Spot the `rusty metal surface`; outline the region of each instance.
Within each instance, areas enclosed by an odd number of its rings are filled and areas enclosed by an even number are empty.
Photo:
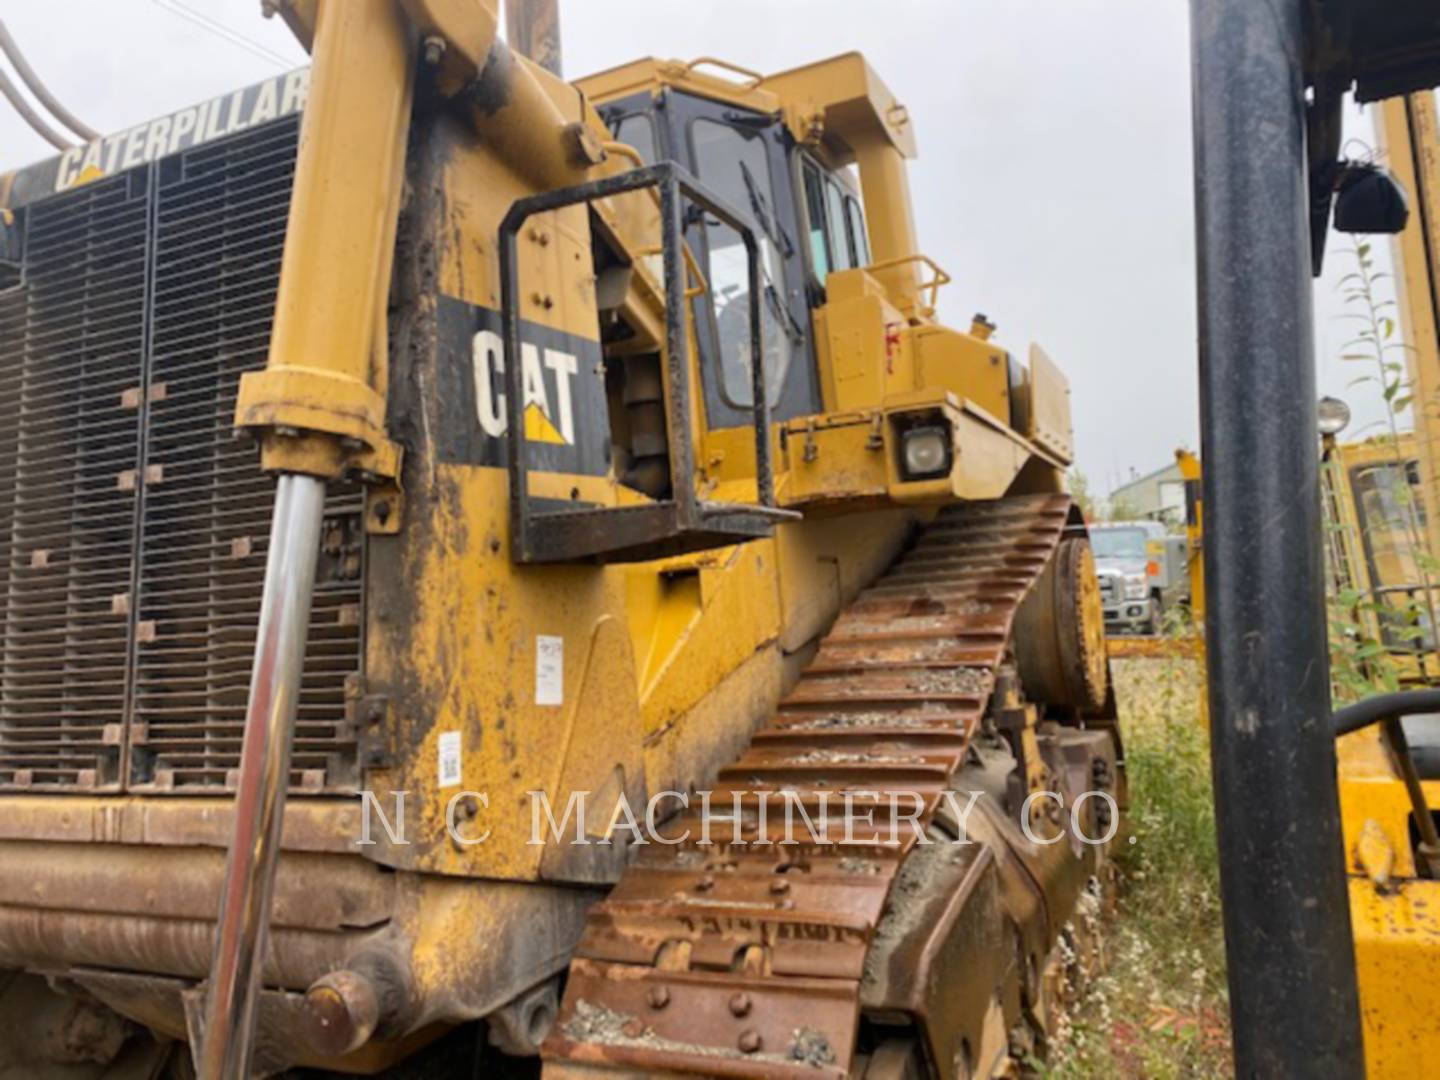
[[[167,847],[226,847],[233,833],[233,800],[220,797],[193,797],[182,800],[76,795],[0,795],[0,840],[149,845]],[[292,802],[287,808],[283,838],[285,850],[353,854],[364,816],[358,799],[316,799]]]
[[[994,852],[981,845],[956,846],[945,844],[919,848],[903,868],[892,905],[877,931],[861,999],[866,1009],[902,1010],[914,1017],[929,1046],[929,1060],[941,1063],[943,1076],[987,1075],[988,1069],[979,1069],[991,999],[1002,987],[1017,983],[1017,951],[1002,903]]]
[[[26,906],[59,911],[86,912],[120,918],[137,914],[167,919],[213,920],[224,871],[225,853],[218,849],[157,850],[139,845],[94,844],[58,846],[49,843],[0,841],[0,905]],[[280,859],[271,924],[278,927],[332,931],[376,926],[394,917],[397,905],[397,876],[364,860],[344,855],[310,855],[286,852]],[[0,952],[0,965],[10,959]]]
[[[444,1030],[432,1027],[399,1039],[372,1039],[362,1050],[337,1059],[325,1057],[311,1046],[307,1036],[308,1020],[305,995],[289,991],[266,991],[261,994],[257,1004],[260,1020],[255,1060],[257,1075],[273,1075],[296,1066],[343,1070],[345,1074],[378,1075],[417,1051]],[[186,1003],[199,1000],[194,982],[174,978],[82,969],[72,972],[71,981],[113,1009],[167,1039],[181,1040],[176,1052],[188,1061]]]
[[[733,791],[742,809],[739,820],[713,819],[706,846],[698,814],[684,813],[668,827],[691,838],[673,847],[643,851],[609,898],[594,909],[577,952],[555,1033],[545,1046],[545,1057],[569,1076],[579,1067],[748,1077],[849,1075],[855,1059],[866,958],[917,835],[904,825],[892,834],[885,813],[855,825],[849,837],[830,819],[847,795],[863,810],[878,792],[880,805],[920,806],[920,821],[928,824],[982,722],[1018,606],[1057,548],[1071,511],[1068,495],[1046,495],[948,508],[924,533],[919,543],[842,614],[796,687],[737,763],[722,771],[714,798],[728,809]],[[792,791],[822,832],[820,840],[800,831],[801,843],[756,847],[756,838],[779,839],[784,821],[760,820],[758,791]]]
[[[215,928],[213,920],[159,918],[58,911],[0,904],[0,954],[17,966],[51,969],[90,966],[201,979],[209,971]],[[338,969],[361,945],[376,936],[376,932],[325,933],[278,928],[269,936],[263,968],[266,985],[302,990],[329,971]]]
[[[1015,625],[1015,652],[1021,680],[1030,699],[1053,705],[1069,705],[1091,713],[1103,707],[1108,686],[1108,675],[1103,609],[1091,549],[1077,522],[1020,608]]]

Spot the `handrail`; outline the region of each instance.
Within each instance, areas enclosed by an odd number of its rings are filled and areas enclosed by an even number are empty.
[[[613,153],[626,158],[632,162],[636,168],[644,168],[646,164],[638,150],[628,144],[614,140],[600,142],[601,149],[608,153]],[[656,189],[652,188],[646,190],[655,191]]]
[[[688,268],[696,281],[695,286],[686,290],[686,299],[691,300],[710,291],[708,281],[700,266],[689,244],[685,243],[681,247]],[[638,150],[628,144],[614,140],[601,142],[602,149],[608,153],[614,153],[632,162],[638,170],[646,167],[646,163]],[[663,254],[663,245],[640,249],[635,253],[642,256]],[[659,187],[642,188],[659,207],[662,202]]]
[[[694,285],[686,289],[686,300],[692,300],[710,291],[708,281],[689,243],[683,243],[682,251],[688,270],[695,280]],[[652,245],[635,249],[634,254],[641,257],[663,255],[663,245]]]
[[[756,89],[765,81],[766,76],[761,73],[726,60],[708,56],[704,56],[692,60],[682,66],[685,74],[693,73],[700,65],[707,65],[745,76],[748,81],[739,85],[746,89]]]
[[[917,288],[922,292],[929,290],[928,302],[923,305],[932,314],[938,301],[938,292],[941,287],[952,282],[951,276],[931,257],[922,253],[915,253],[874,263],[864,268],[870,274],[915,263],[921,263],[935,274],[933,280],[921,283]]]
[[[680,532],[700,530],[709,511],[701,505],[694,489],[694,446],[690,426],[690,384],[684,220],[683,199],[733,228],[745,245],[748,269],[753,427],[755,439],[758,514],[772,521],[790,515],[776,506],[771,450],[761,302],[760,250],[755,227],[748,216],[726,204],[676,163],[667,161],[564,189],[541,193],[515,202],[499,227],[502,339],[506,356],[521,356],[517,236],[522,225],[533,215],[657,186],[661,195],[661,233],[666,303],[665,375],[667,379],[668,447],[674,484],[667,505]],[[529,488],[529,448],[524,433],[522,365],[510,362],[504,368],[513,560],[523,563],[567,558],[565,544],[548,544],[537,530],[534,511]]]

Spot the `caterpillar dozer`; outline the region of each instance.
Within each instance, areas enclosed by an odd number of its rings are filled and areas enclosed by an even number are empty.
[[[1017,359],[982,314],[961,331],[936,318],[936,292],[951,280],[917,243],[905,167],[915,150],[915,121],[858,53],[767,76],[720,61],[640,61],[569,84],[560,77],[554,3],[513,10],[507,45],[492,0],[273,0],[314,61],[310,67],[78,146],[4,177],[0,356],[0,1073],[81,1076],[248,1076],[304,1068],[351,1074],[446,1075],[458,1037],[462,1074],[497,1075],[543,1058],[546,1075],[993,1076],[1044,1054],[1061,1010],[1100,953],[1096,927],[1124,802],[1124,765],[1086,529],[1063,484],[1072,453],[1067,379],[1038,346]]]

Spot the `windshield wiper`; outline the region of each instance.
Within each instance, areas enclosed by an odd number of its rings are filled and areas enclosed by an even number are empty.
[[[748,165],[743,161],[738,161],[739,166],[751,207],[765,233],[787,258],[793,254],[794,248],[789,238],[781,228],[771,214],[765,199]]]
[[[764,294],[773,314],[777,317],[791,342],[797,344],[803,341],[804,335],[804,330],[781,298],[779,292],[771,281],[767,272],[765,272]]]

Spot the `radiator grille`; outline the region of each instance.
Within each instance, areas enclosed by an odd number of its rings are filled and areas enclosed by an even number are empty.
[[[148,198],[141,174],[102,181],[37,205],[27,216],[28,255],[23,286],[7,291],[0,337],[0,494],[10,519],[3,531],[7,574],[4,605],[3,693],[0,697],[0,780],[34,788],[114,786],[119,780],[120,732],[124,716],[129,619],[113,605],[131,586],[136,492],[121,485],[121,472],[133,468],[139,435],[135,415],[120,408],[123,390],[139,380],[143,357]]]
[[[253,446],[231,436],[238,376],[265,363],[293,169],[298,121],[291,119],[163,160],[156,165],[34,205],[29,211],[24,285],[0,298],[0,511],[13,513],[9,530],[0,525],[5,580],[3,694],[0,700],[0,787],[128,787],[137,791],[188,792],[226,788],[237,767],[268,534],[272,484],[258,472]],[[331,496],[293,759],[292,786],[303,791],[352,790],[357,779],[354,740],[344,714],[345,679],[360,669],[362,539],[359,491],[339,488]]]

